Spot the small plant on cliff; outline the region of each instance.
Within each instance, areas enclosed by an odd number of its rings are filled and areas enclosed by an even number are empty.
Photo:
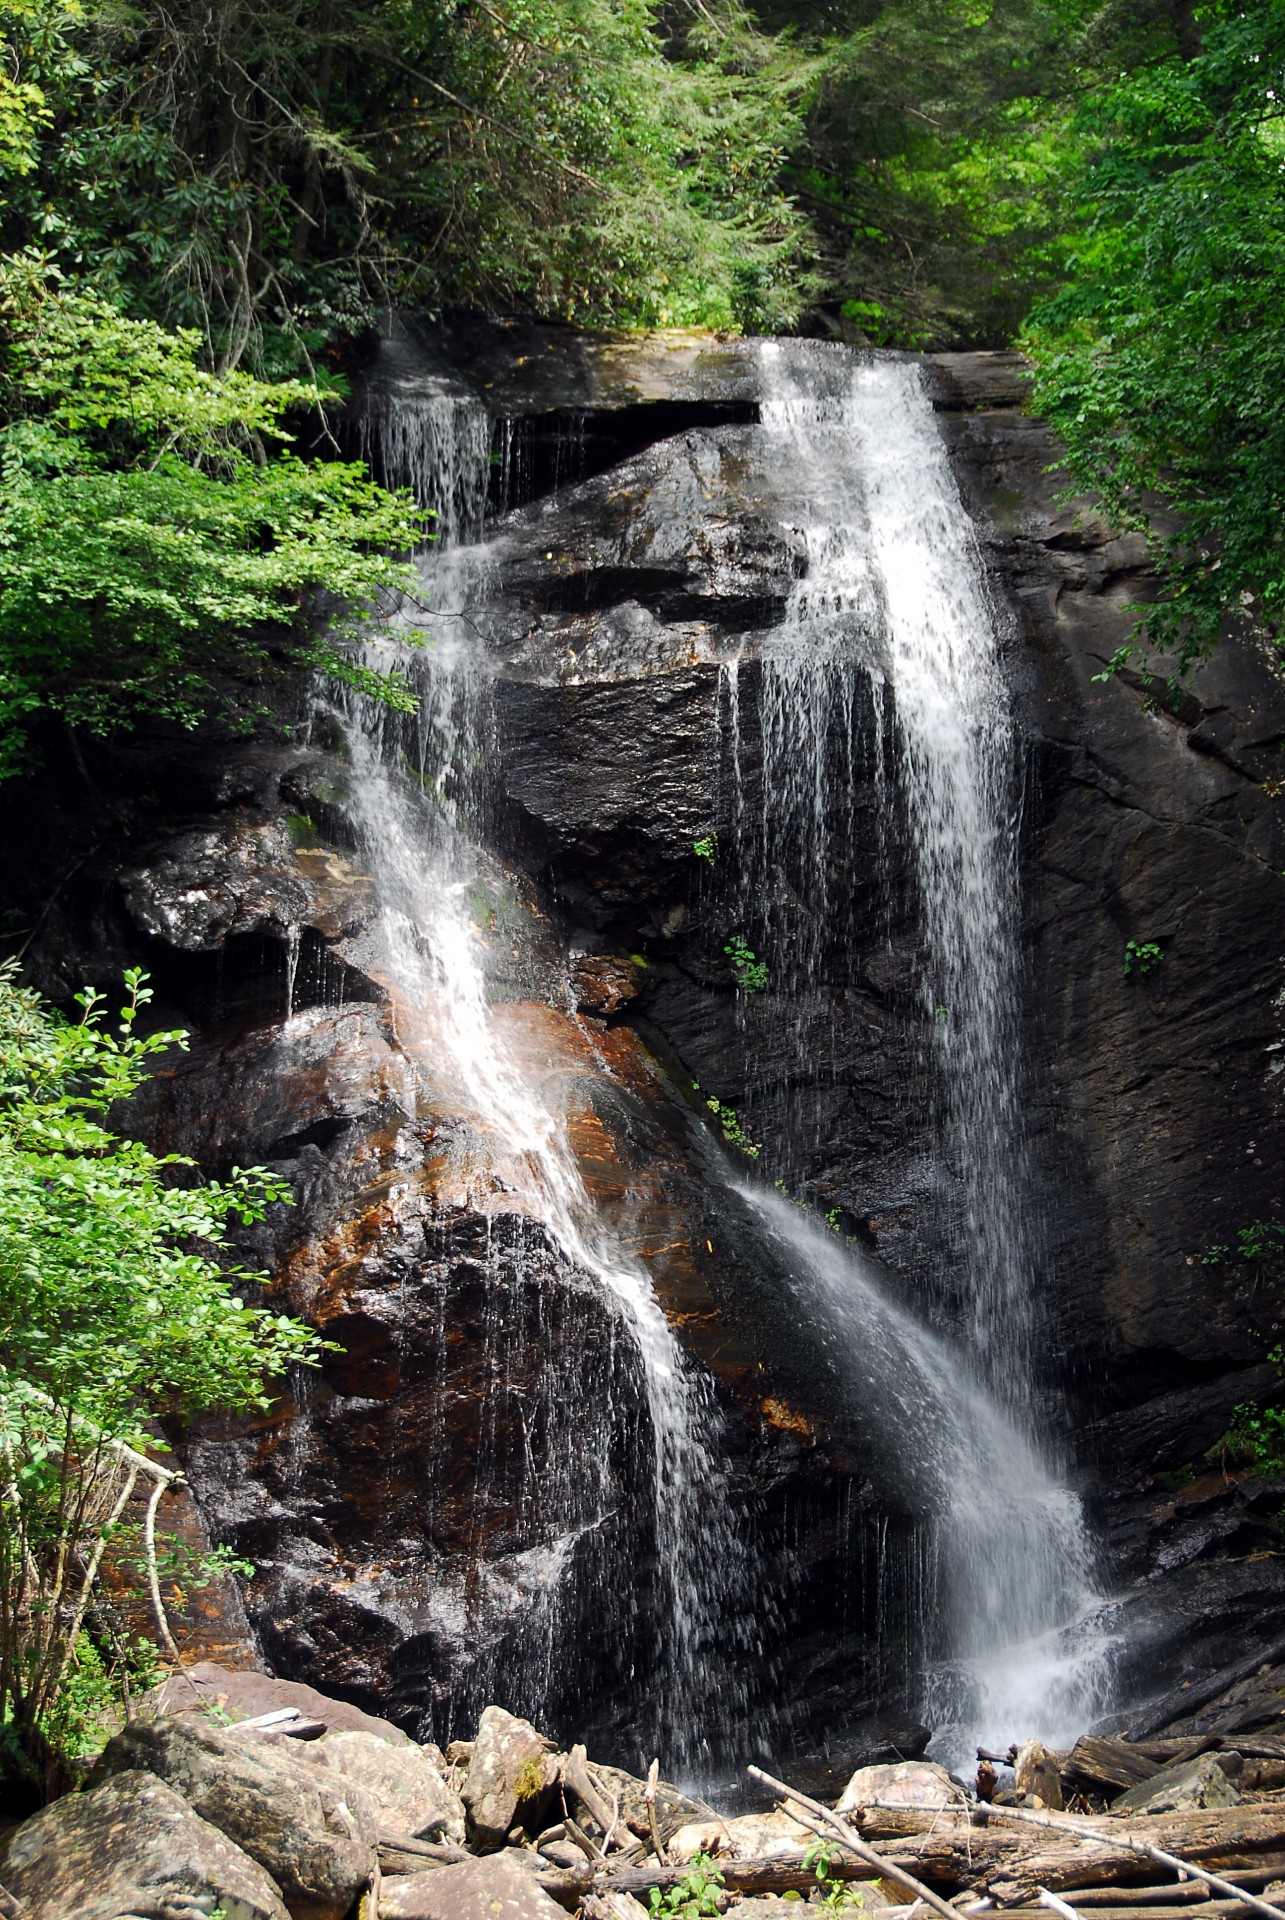
[[[1234,1256],[1247,1264],[1256,1265],[1285,1255],[1285,1223],[1273,1220],[1255,1223],[1237,1230],[1235,1248],[1225,1243],[1211,1244],[1192,1257],[1200,1264],[1217,1267]],[[1275,1364],[1279,1362],[1282,1350],[1278,1347],[1268,1356]]]
[[[33,1782],[48,1792],[59,1787],[77,1686],[93,1695],[83,1647],[105,1613],[99,1577],[110,1552],[117,1577],[129,1578],[132,1548],[162,1645],[173,1650],[161,1600],[155,1529],[160,1499],[177,1476],[156,1457],[165,1450],[155,1423],[204,1410],[269,1406],[268,1382],[293,1362],[316,1360],[319,1342],[305,1326],[247,1302],[234,1288],[266,1279],[224,1263],[228,1222],[254,1222],[288,1190],[261,1169],[235,1170],[220,1183],[195,1180],[191,1162],[113,1133],[104,1123],[140,1087],[158,1054],[186,1043],[179,1032],[138,1035],[134,1026],[150,995],[141,971],[127,972],[125,1004],[113,1024],[95,992],[78,995],[79,1017],[68,1022],[44,1007],[8,967],[0,970],[0,1707],[10,1750]]]
[[[745,1132],[738,1113],[729,1103],[721,1101],[716,1097],[707,1096],[704,1103],[707,1109],[718,1121],[724,1140],[751,1158],[757,1158],[761,1150],[760,1145],[751,1141]],[[700,1093],[699,1082],[692,1081],[693,1091]]]
[[[751,1158],[757,1158],[761,1150],[760,1145],[752,1142],[745,1132],[738,1114],[730,1105],[713,1097],[708,1097],[705,1103],[707,1108],[718,1120],[724,1140]]]
[[[734,979],[738,988],[749,996],[762,990],[766,986],[770,976],[769,966],[759,958],[741,935],[734,935],[722,950],[729,958]]]
[[[699,1920],[721,1914],[720,1892],[724,1885],[723,1878],[707,1855],[698,1852],[693,1857],[686,1871],[676,1883],[668,1888],[651,1887],[648,1896],[648,1909],[654,1920]]]
[[[1156,942],[1138,942],[1131,940],[1125,944],[1123,967],[1124,978],[1128,979],[1135,976],[1144,977],[1154,971],[1164,958],[1163,948]]]
[[[1250,1467],[1254,1472],[1269,1476],[1285,1474],[1285,1408],[1258,1406],[1250,1401],[1236,1405],[1226,1431],[1205,1457],[1225,1468],[1237,1465]]]
[[[693,844],[693,850],[695,857],[711,865],[715,863],[718,841],[716,833],[711,832],[695,840]]]
[[[1227,1430],[1204,1457],[1226,1469],[1233,1465],[1248,1466],[1256,1473],[1268,1476],[1285,1475],[1285,1407],[1241,1401],[1234,1409]],[[1267,1358],[1280,1380],[1285,1374],[1285,1347],[1278,1343],[1269,1351]],[[1243,1243],[1246,1234],[1257,1230],[1242,1230],[1240,1237]]]

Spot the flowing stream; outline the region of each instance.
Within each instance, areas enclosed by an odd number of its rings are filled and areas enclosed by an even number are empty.
[[[722,707],[733,778],[733,826],[743,927],[762,929],[782,1005],[817,999],[848,921],[857,793],[873,785],[885,834],[896,816],[909,829],[920,938],[917,994],[966,1288],[966,1311],[948,1335],[931,1328],[931,1274],[922,1315],[898,1303],[876,1265],[760,1184],[737,1189],[765,1252],[850,1391],[898,1428],[905,1502],[918,1516],[925,1562],[921,1709],[939,1730],[937,1752],[962,1763],[978,1740],[1072,1736],[1100,1709],[1111,1653],[1082,1510],[1035,1438],[1031,1375],[1039,1338],[1032,1267],[1038,1245],[1021,1119],[1015,749],[994,608],[920,374],[914,364],[793,341],[760,348],[763,399],[754,460],[802,558],[782,621],[755,639],[759,778],[742,777],[744,659],[725,665]],[[497,1191],[515,1195],[571,1268],[589,1274],[614,1306],[638,1362],[650,1449],[646,1496],[659,1576],[662,1654],[650,1690],[673,1764],[700,1766],[702,1703],[735,1695],[756,1637],[747,1620],[772,1584],[752,1562],[727,1491],[720,1421],[706,1380],[681,1352],[641,1260],[624,1249],[587,1192],[572,1146],[562,1085],[546,1050],[514,1042],[475,901],[495,875],[480,834],[489,676],[482,608],[503,560],[503,539],[481,541],[490,432],[479,403],[430,387],[385,395],[366,423],[381,472],[439,510],[439,541],[423,565],[426,609],[402,614],[425,646],[406,655],[422,701],[417,722],[348,709],[355,825],[382,900],[382,959],[404,1048],[485,1149],[470,1175],[484,1211]],[[783,1042],[795,1052],[797,1088],[778,1128],[781,1164],[824,1123],[807,1107],[818,1029],[796,1018]],[[571,1528],[548,1546],[549,1589],[575,1577]],[[872,715],[867,760],[859,764],[860,715]]]

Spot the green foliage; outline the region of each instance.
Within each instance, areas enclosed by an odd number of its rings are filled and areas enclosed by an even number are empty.
[[[1142,610],[1138,644],[1112,662],[1117,671],[1132,654],[1160,648],[1179,677],[1208,655],[1233,620],[1249,619],[1278,638],[1285,618],[1285,397],[1278,374],[1285,348],[1285,17],[1277,0],[1214,0],[1195,15],[1200,34],[1180,51],[1092,91],[1076,116],[1081,162],[1071,186],[1085,236],[1068,263],[1069,285],[1035,311],[1025,341],[1039,372],[1036,399],[1065,439],[1070,478],[1099,494],[1119,523],[1145,528],[1164,577],[1159,604]]]
[[[756,1159],[761,1151],[761,1145],[752,1142],[745,1132],[738,1114],[731,1105],[712,1096],[705,1099],[705,1105],[718,1121],[724,1140],[751,1158]]]
[[[1235,1248],[1226,1244],[1211,1245],[1196,1256],[1200,1264],[1219,1265],[1234,1256],[1247,1263],[1255,1264],[1281,1257],[1285,1252],[1285,1224],[1277,1220],[1255,1223],[1237,1230]],[[1285,1353],[1278,1345],[1268,1356],[1272,1363],[1279,1365],[1285,1357]]]
[[[185,1039],[172,1031],[141,1037],[134,1026],[150,995],[140,972],[126,974],[126,1003],[112,1026],[97,994],[81,994],[77,1021],[61,1021],[17,984],[12,967],[0,971],[0,1556],[0,1710],[29,1759],[47,1765],[49,1749],[79,1708],[60,1705],[96,1595],[103,1553],[122,1533],[126,1506],[143,1466],[129,1449],[152,1454],[162,1445],[156,1423],[210,1409],[267,1408],[270,1381],[292,1363],[315,1361],[319,1345],[310,1330],[233,1292],[265,1278],[224,1263],[228,1221],[253,1222],[289,1192],[262,1170],[234,1170],[225,1181],[197,1183],[188,1160],[161,1155],[108,1129],[105,1119],[140,1086],[155,1058]]]
[[[306,463],[288,449],[287,413],[323,402],[320,390],[299,382],[267,383],[238,372],[217,376],[200,367],[201,336],[124,317],[102,297],[63,280],[34,254],[0,258],[0,342],[6,354],[0,385],[0,557],[0,776],[22,765],[34,716],[47,712],[94,733],[109,733],[151,713],[190,726],[221,700],[221,676],[261,673],[272,634],[295,654],[370,693],[405,704],[402,682],[346,660],[335,643],[359,622],[372,595],[405,584],[405,570],[376,547],[408,547],[421,531],[408,496],[385,494],[354,465]],[[323,591],[343,609],[319,638],[316,596]]]
[[[719,1893],[724,1884],[723,1878],[707,1855],[698,1852],[693,1857],[686,1871],[673,1886],[663,1889],[654,1886],[648,1893],[648,1910],[655,1920],[704,1920],[721,1912]]]
[[[1125,978],[1146,977],[1160,964],[1164,957],[1163,948],[1157,942],[1140,942],[1128,940],[1124,949],[1123,972]]]
[[[864,1895],[861,1889],[842,1880],[835,1871],[838,1862],[842,1857],[841,1850],[821,1839],[806,1849],[803,1865],[815,1872],[821,1898],[816,1902],[824,1911],[849,1913],[864,1908]]]
[[[1207,1452],[1206,1458],[1223,1466],[1236,1465],[1249,1466],[1254,1472],[1269,1476],[1285,1474],[1285,1407],[1261,1407],[1249,1401],[1235,1406],[1226,1434]]]
[[[723,950],[730,960],[732,973],[736,986],[747,995],[752,995],[762,990],[767,984],[770,977],[770,970],[767,964],[762,962],[740,934],[733,936]]]
[[[786,178],[819,229],[827,294],[846,330],[880,345],[1007,344],[1035,293],[1055,285],[1069,95],[1083,83],[1075,68],[1082,23],[1098,9],[1050,0],[916,0],[896,5],[843,0],[805,10],[794,31],[812,51],[806,139],[793,155]],[[798,11],[781,6],[769,18],[796,21]]]
[[[23,0],[5,9],[12,86],[40,92],[13,139],[25,166],[9,197],[9,244],[47,247],[68,270],[92,273],[112,296],[167,322],[200,325],[224,368],[246,359],[264,373],[316,371],[335,344],[360,332],[387,301],[529,310],[582,321],[650,325],[778,325],[794,312],[800,220],[776,181],[781,151],[796,129],[792,65],[735,0],[664,12],[645,0],[509,0],[462,8],[450,0],[357,0],[339,9],[308,0],[269,0],[257,7],[180,0],[161,12]]]
[[[718,841],[716,833],[711,832],[695,840],[693,844],[693,850],[695,857],[713,866],[716,859]]]

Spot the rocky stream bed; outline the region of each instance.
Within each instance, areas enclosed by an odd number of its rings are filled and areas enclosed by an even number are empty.
[[[923,1914],[1006,1912],[1016,1920],[1107,1909],[1107,1920],[1200,1920],[1285,1907],[1285,1738],[1273,1731],[1285,1692],[1262,1685],[1257,1709],[1236,1698],[1210,1704],[1204,1720],[1238,1727],[1145,1740],[1087,1736],[1060,1754],[1033,1740],[1003,1755],[983,1755],[970,1782],[924,1760],[889,1759],[859,1768],[826,1800],[751,1768],[750,1811],[718,1810],[660,1778],[658,1759],[644,1778],[590,1760],[582,1744],[563,1752],[528,1721],[490,1705],[469,1740],[421,1746],[381,1719],[303,1686],[205,1662],[174,1675],[109,1742],[83,1787],[6,1832],[0,1844],[0,1912],[12,1920],[364,1920],[554,1920],[562,1911],[590,1920],[639,1920],[643,1912],[739,1912],[745,1920],[784,1919],[800,1901],[900,1920]],[[1239,1725],[1270,1714],[1267,1730]]]

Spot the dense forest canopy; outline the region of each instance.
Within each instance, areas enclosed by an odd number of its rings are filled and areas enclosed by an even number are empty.
[[[807,331],[897,347],[1026,344],[1041,371],[1040,398],[1069,441],[1073,471],[1129,519],[1155,494],[1178,511],[1185,544],[1162,544],[1175,589],[1150,631],[1184,663],[1209,649],[1231,611],[1279,623],[1282,438],[1279,391],[1285,9],[1279,0],[1166,5],[1166,0],[821,0],[800,7],[762,0],[269,0],[178,0],[154,8],[91,0],[6,0],[0,85],[2,424],[7,489],[0,608],[6,765],[19,766],[41,714],[102,731],[152,711],[191,721],[212,701],[211,668],[251,671],[275,620],[303,654],[314,588],[355,606],[387,577],[373,549],[411,537],[407,504],[382,500],[351,467],[308,479],[294,442],[326,446],[325,418],[378,312],[387,305],[528,312],[586,324]],[[123,412],[71,420],[57,378],[84,379],[100,342]],[[161,420],[147,397],[165,353],[178,413]],[[210,377],[227,385],[221,418],[208,414]],[[78,360],[48,342],[79,329]]]

